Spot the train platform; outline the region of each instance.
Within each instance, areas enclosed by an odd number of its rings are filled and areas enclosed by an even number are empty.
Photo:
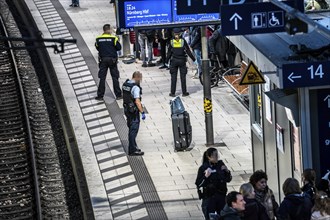
[[[203,98],[203,89],[198,79],[192,79],[192,72],[187,77],[187,84],[190,96],[181,98],[190,115],[193,131],[192,145],[188,152],[175,152],[173,146],[173,138],[169,104],[170,76],[168,70],[161,70],[156,67],[143,68],[139,62],[131,64],[124,64],[121,59],[118,66],[121,76],[121,84],[137,70],[143,72],[143,102],[147,110],[147,119],[141,123],[137,141],[140,148],[145,152],[144,156],[127,156],[127,135],[128,131],[122,108],[122,101],[116,101],[112,92],[112,83],[110,75],[108,76],[104,103],[95,100],[98,78],[97,52],[94,47],[95,37],[102,33],[102,27],[106,22],[115,25],[115,16],[113,7],[108,0],[80,0],[80,7],[70,8],[71,0],[25,0],[38,26],[44,37],[77,39],[77,44],[67,45],[63,54],[54,54],[53,50],[49,48],[49,53],[66,101],[84,169],[88,186],[93,208],[95,219],[187,219],[198,220],[203,218],[199,200],[194,182],[197,174],[197,170],[201,163],[203,153],[207,148],[205,144],[206,140],[204,119]],[[213,118],[215,143],[225,143],[218,147],[220,157],[232,171],[233,179],[228,185],[229,191],[238,190],[239,186],[247,180],[252,171],[252,160],[249,113],[235,97],[230,88],[221,82],[217,88],[212,89],[213,101]],[[177,95],[181,90],[178,82]]]

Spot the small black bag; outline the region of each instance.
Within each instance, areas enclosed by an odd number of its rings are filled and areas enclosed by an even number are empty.
[[[203,199],[204,194],[203,193],[201,189],[202,188],[197,188],[198,197],[200,200]]]

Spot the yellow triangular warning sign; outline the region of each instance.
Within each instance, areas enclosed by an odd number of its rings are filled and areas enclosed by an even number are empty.
[[[239,84],[242,85],[259,84],[265,83],[265,80],[261,73],[256,66],[251,60],[246,70],[243,74],[243,75]]]

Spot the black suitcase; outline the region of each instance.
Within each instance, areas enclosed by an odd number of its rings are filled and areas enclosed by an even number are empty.
[[[174,149],[177,151],[182,151],[186,149],[190,146],[192,139],[192,129],[190,121],[189,113],[185,111],[183,113],[179,114],[172,114],[172,124],[174,140]]]

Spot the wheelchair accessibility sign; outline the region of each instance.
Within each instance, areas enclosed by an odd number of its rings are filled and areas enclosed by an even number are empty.
[[[270,2],[259,2],[257,3],[240,4],[230,5],[221,5],[221,13],[220,11],[222,29],[221,29],[222,35],[226,36],[237,35],[254,34],[265,33],[284,32],[286,23],[285,15],[286,11],[282,9]],[[293,6],[295,7],[296,2],[291,0],[287,0],[282,2],[292,7]],[[298,1],[298,10],[304,11],[303,1]]]
[[[251,13],[251,25],[252,29],[267,28],[272,28],[283,27],[284,25],[284,11],[271,11],[267,12],[263,12]]]
[[[268,12],[268,26],[271,27],[280,27],[284,26],[284,12],[282,11],[270,11],[272,12]]]

